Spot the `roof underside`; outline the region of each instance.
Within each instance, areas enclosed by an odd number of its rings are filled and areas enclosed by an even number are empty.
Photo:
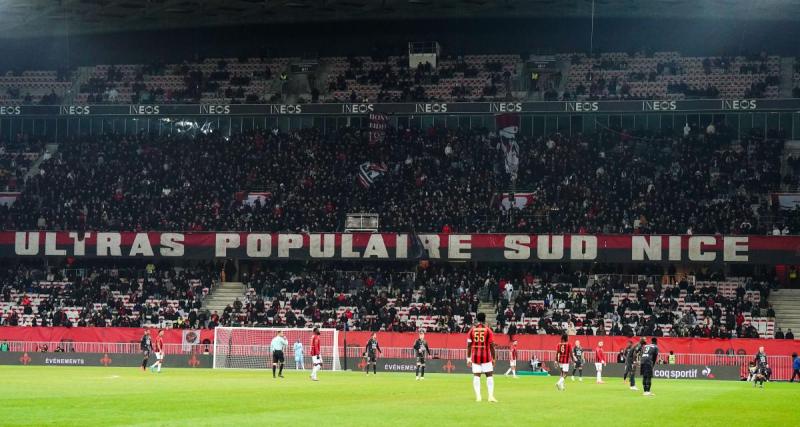
[[[405,19],[425,19],[494,18],[512,17],[551,18],[559,17],[578,18],[592,16],[592,0],[0,0],[0,37],[33,37],[72,34],[86,34],[128,31],[154,30],[251,24],[270,24],[300,22],[324,22]],[[595,0],[595,13],[598,18],[692,18],[750,20],[775,20],[798,19],[800,8],[795,0]]]

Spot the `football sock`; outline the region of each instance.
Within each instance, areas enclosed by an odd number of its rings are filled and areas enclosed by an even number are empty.
[[[419,376],[420,372],[420,366],[418,366],[417,365],[416,370],[415,372],[417,377]]]
[[[279,375],[282,375],[283,368],[284,368],[283,364],[281,364],[279,368]]]
[[[425,366],[421,366],[420,368],[421,376],[424,377],[425,373]]]
[[[476,397],[477,398],[481,398],[480,381],[480,377],[478,376],[473,376],[473,387]]]
[[[495,396],[494,395],[494,380],[493,376],[491,377],[487,377],[486,382],[487,384],[488,394],[491,397]]]
[[[276,373],[276,366],[274,365],[273,364],[272,369],[273,377],[275,377]]]

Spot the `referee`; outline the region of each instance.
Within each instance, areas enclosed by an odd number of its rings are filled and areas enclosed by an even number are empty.
[[[284,331],[280,331],[271,341],[270,348],[272,355],[272,368],[273,378],[276,378],[276,368],[279,364],[279,369],[278,376],[283,378],[282,372],[284,367],[284,352],[288,347],[289,344],[284,335]]]

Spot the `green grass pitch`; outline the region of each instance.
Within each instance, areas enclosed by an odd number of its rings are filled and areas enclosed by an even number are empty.
[[[656,396],[649,398],[628,389],[620,379],[610,379],[602,386],[587,378],[583,383],[567,381],[566,392],[556,391],[553,377],[496,377],[497,404],[487,403],[483,381],[484,402],[475,403],[469,375],[429,374],[425,381],[414,381],[414,374],[380,373],[376,376],[350,372],[321,372],[319,382],[311,382],[304,372],[287,371],[285,379],[273,379],[269,371],[166,369],[159,375],[133,368],[45,367],[0,367],[0,425],[104,425],[222,426],[226,425],[309,426],[489,426],[638,426],[796,426],[800,425],[800,384],[770,383],[763,389],[754,389],[750,383],[677,380],[654,380],[653,390]]]

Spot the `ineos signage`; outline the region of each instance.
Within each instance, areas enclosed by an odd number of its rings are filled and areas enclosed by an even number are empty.
[[[26,115],[41,116],[64,115],[116,115],[120,116],[159,115],[275,115],[299,114],[318,115],[363,115],[378,111],[388,114],[449,114],[552,113],[615,113],[700,112],[755,111],[800,111],[800,99],[787,99],[736,99],[714,100],[621,100],[617,101],[487,102],[470,103],[466,102],[384,103],[300,104],[215,104],[117,105],[112,104],[51,106],[31,105],[0,107],[0,115]]]

